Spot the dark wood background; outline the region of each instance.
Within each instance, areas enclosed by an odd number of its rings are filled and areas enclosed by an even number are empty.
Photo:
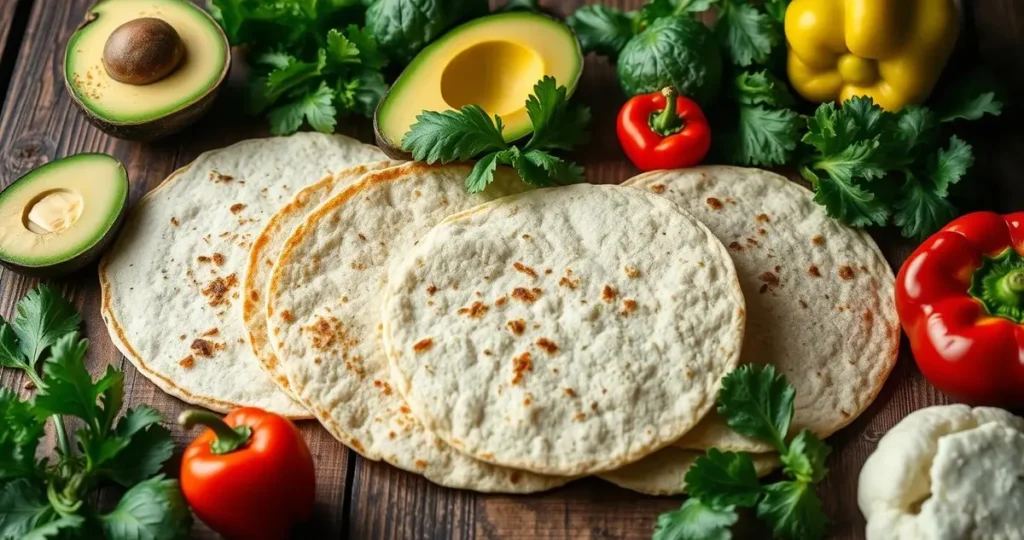
[[[418,476],[360,458],[329,437],[315,422],[301,424],[317,464],[318,494],[316,518],[304,528],[302,538],[649,538],[658,513],[679,507],[682,498],[645,497],[589,478],[545,494],[526,496],[483,495],[437,487]],[[0,0],[0,186],[5,186],[34,167],[56,158],[87,151],[111,153],[126,164],[131,180],[131,202],[202,152],[266,133],[264,120],[246,118],[238,108],[241,81],[236,73],[211,114],[190,130],[158,143],[144,144],[112,139],[87,123],[65,94],[61,63],[67,38],[82,19],[91,0]],[[948,401],[921,378],[904,343],[899,363],[875,404],[857,421],[828,440],[835,450],[828,463],[832,471],[819,490],[832,521],[831,538],[863,538],[864,522],[856,504],[857,472],[881,435],[910,411]],[[1024,85],[1024,3],[1019,0],[964,1],[964,25],[954,63],[966,67],[981,60],[992,66],[1017,96]],[[965,133],[978,154],[972,190],[978,204],[1001,211],[1018,210],[1024,205],[1024,185],[1019,176],[1024,167],[1024,139],[1018,111],[1010,108],[1000,119],[987,121]],[[174,419],[186,404],[164,394],[142,376],[113,348],[99,315],[99,295],[95,267],[56,283],[82,312],[91,343],[87,363],[94,374],[110,363],[125,371],[127,407],[146,402]],[[613,126],[616,112],[623,101],[608,64],[590,58],[577,95],[594,109],[594,140],[579,156],[592,182],[619,183],[635,173],[617,146]],[[37,281],[0,269],[0,315],[11,317],[16,302]],[[874,231],[890,262],[896,267],[914,246],[889,230]],[[371,142],[368,121],[343,120],[341,131]],[[28,393],[20,373],[0,370],[0,384]],[[584,2],[579,0],[549,0],[548,7],[565,14]],[[170,425],[179,450],[192,438],[174,425]],[[641,0],[611,0],[604,3],[622,8],[636,8]],[[200,539],[217,536],[198,522],[192,533]]]

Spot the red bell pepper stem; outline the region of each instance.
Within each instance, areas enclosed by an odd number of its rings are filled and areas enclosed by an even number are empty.
[[[650,123],[652,130],[664,137],[677,133],[684,128],[684,124],[677,112],[677,107],[676,103],[677,93],[673,87],[666,87],[661,92],[665,99],[665,108],[656,116],[652,116]]]
[[[1012,270],[1004,276],[1000,278],[994,292],[998,301],[1003,304],[1020,307],[1024,298],[1024,270]]]
[[[246,425],[241,425],[234,428],[230,427],[217,415],[208,411],[194,410],[185,410],[179,417],[179,424],[188,431],[198,424],[206,427],[212,430],[216,436],[215,440],[210,445],[212,453],[220,455],[232,452],[245,445],[251,438],[251,428]]]

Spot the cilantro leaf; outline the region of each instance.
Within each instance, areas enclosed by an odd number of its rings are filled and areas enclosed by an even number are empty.
[[[706,11],[710,9],[712,5],[717,4],[720,0],[677,0],[677,13],[698,13]]]
[[[332,64],[355,64],[360,62],[360,49],[344,35],[336,29],[330,29],[327,35],[326,60]]]
[[[160,475],[137,484],[126,492],[117,505],[110,513],[99,516],[100,525],[108,538],[147,538],[155,540],[172,540],[184,537],[192,524],[192,516],[182,495],[176,480],[166,479]]]
[[[1001,116],[1007,92],[1006,89],[989,69],[982,67],[967,75],[959,78],[955,84],[947,88],[943,95],[939,96],[935,103],[935,109],[942,123],[960,120],[976,121],[987,115]]]
[[[685,478],[688,493],[705,504],[715,508],[730,506],[743,507],[751,507],[757,504],[762,492],[762,488],[750,456],[744,453],[726,452],[713,448],[708,450],[706,455],[698,458],[687,472]]]
[[[294,56],[280,51],[267,51],[259,54],[252,55],[250,62],[254,64],[268,67],[274,69],[286,69],[291,63],[299,61]]]
[[[316,62],[304,62],[291,58],[285,67],[272,70],[267,74],[265,86],[263,91],[266,103],[271,104],[275,102],[286,93],[319,77],[327,62],[327,52],[323,49],[319,49]]]
[[[54,520],[58,516],[49,503],[41,487],[25,479],[21,479],[0,484],[0,538],[7,539],[20,539],[25,537],[29,532]]]
[[[494,151],[485,155],[478,160],[474,166],[470,174],[466,179],[466,187],[468,193],[473,194],[484,191],[489,184],[493,181],[493,176],[500,160],[503,160],[503,155],[506,151]],[[506,160],[511,158],[504,158]]]
[[[0,317],[0,367],[29,370],[30,366],[21,352],[18,341],[14,328]]]
[[[821,502],[814,490],[813,485],[805,482],[797,481],[782,481],[765,487],[765,496],[757,507],[757,515],[768,522],[772,529],[774,538],[797,540],[811,540],[823,538],[828,520],[822,510]]]
[[[543,170],[546,179],[539,182],[523,178],[529,183],[546,186],[555,185],[566,185],[582,181],[584,169],[575,163],[569,162],[540,150],[529,150],[522,154],[523,160]]]
[[[572,14],[566,21],[579,39],[584,54],[593,53],[604,56],[614,61],[630,39],[638,32],[638,21],[636,13],[629,13],[599,4],[583,5]]]
[[[799,118],[795,112],[787,109],[767,109],[761,106],[740,105],[736,115],[729,124],[719,124],[718,151],[724,153],[724,158],[728,163],[738,165],[755,165],[759,166],[780,165],[789,162],[798,140]]]
[[[735,65],[745,67],[755,63],[760,64],[766,63],[773,46],[780,41],[780,36],[769,15],[761,12],[754,6],[743,0],[723,0],[719,5],[719,19],[715,30],[727,55]]]
[[[533,93],[527,98],[526,109],[533,126],[533,134],[526,146],[526,150],[543,149],[555,149],[568,150],[579,144],[584,144],[589,138],[588,128],[591,116],[589,108],[582,106],[571,106],[568,101],[566,86],[558,86],[554,78],[545,75],[534,87]]]
[[[78,332],[72,332],[59,339],[52,347],[50,356],[44,363],[44,385],[35,399],[35,407],[47,415],[70,415],[81,419],[91,425],[98,414],[97,398],[107,388],[94,385],[91,377],[84,364],[84,358],[89,340],[81,339]],[[107,380],[106,385],[112,384],[113,380]]]
[[[84,518],[78,515],[55,515],[54,519],[38,526],[21,537],[20,540],[41,540],[64,536],[60,533],[68,529],[77,529],[83,526],[85,522]],[[74,534],[68,536],[74,537]]]
[[[52,345],[61,337],[76,330],[81,322],[81,318],[73,305],[62,297],[58,291],[49,285],[41,285],[27,293],[17,305],[17,314],[12,322],[14,331],[18,338],[20,350],[28,362],[29,367],[33,369],[45,350]]]
[[[103,443],[103,452],[96,457],[94,465],[99,471],[121,485],[128,487],[157,473],[173,453],[173,442],[167,429],[157,424],[163,420],[162,415],[154,409],[144,405],[134,409],[129,409],[119,422],[115,431]]]
[[[384,68],[388,63],[388,59],[379,49],[376,39],[372,33],[353,24],[348,26],[345,33],[348,41],[358,49],[359,55],[359,63],[367,69],[375,71]],[[374,73],[377,75],[384,77],[379,73]]]
[[[773,365],[761,366],[747,364],[724,376],[718,398],[718,411],[730,427],[738,433],[771,443],[780,452],[784,452],[786,448],[785,440],[794,412],[795,389],[782,374],[777,374]]]
[[[790,0],[767,0],[764,5],[766,10],[773,19],[779,24],[784,24],[786,11],[788,8]]]
[[[894,152],[898,152],[900,159],[893,159],[893,166],[909,163],[913,152],[919,145],[931,145],[937,140],[939,123],[935,114],[927,108],[918,106],[908,106],[901,110],[896,117],[894,128],[896,143],[892,145]]]
[[[786,85],[767,70],[755,72],[745,71],[735,77],[733,89],[740,104],[745,105],[764,105],[775,108],[782,108],[791,107],[795,102]]]
[[[928,163],[928,175],[936,189],[936,193],[944,198],[948,193],[948,186],[959,182],[965,175],[974,162],[972,147],[954,135],[950,139],[948,149],[939,149],[936,157]]]
[[[520,11],[542,12],[538,0],[509,0],[495,11],[500,13]]]
[[[894,204],[896,211],[894,215],[894,223],[901,228],[901,233],[904,237],[917,239],[922,241],[956,217],[957,211],[953,205],[943,198],[928,184],[912,174],[908,174],[902,188],[902,196]]]
[[[859,164],[866,160],[865,156],[872,155],[878,142],[872,140],[872,144],[858,143],[849,147],[840,154],[830,159],[817,162],[815,167],[826,172],[827,177],[821,177],[806,169],[801,169],[802,175],[816,185],[814,201],[825,207],[828,216],[855,227],[861,227],[875,224],[884,225],[888,219],[890,211],[887,205],[872,193],[852,180]]]
[[[790,441],[787,451],[780,456],[786,474],[801,482],[812,483],[820,482],[829,471],[825,466],[825,460],[831,452],[831,448],[812,433],[805,429]]]
[[[381,73],[368,70],[363,70],[352,79],[350,89],[353,103],[347,108],[352,109],[366,117],[372,117],[378,105],[388,90],[388,85]]]
[[[695,497],[690,497],[679,510],[663,513],[658,518],[652,540],[731,540],[732,536],[729,527],[737,522],[739,517],[733,507],[715,508],[704,504]]]
[[[402,148],[411,153],[415,160],[429,163],[461,161],[467,161],[482,153],[502,150],[507,147],[502,135],[503,125],[500,118],[495,116],[493,121],[479,105],[467,105],[457,111],[451,110],[439,112],[433,111],[425,111],[416,117],[416,121],[402,140]]]
[[[322,81],[318,89],[304,95],[300,100],[276,107],[269,112],[270,130],[272,135],[285,135],[296,132],[305,121],[318,132],[330,133],[334,131],[337,111],[333,104],[334,92]]]
[[[0,386],[0,481],[23,477],[37,476],[40,471],[36,467],[35,456],[39,441],[44,432],[44,421],[40,415],[36,414],[29,402],[19,400],[17,394],[6,388]]]

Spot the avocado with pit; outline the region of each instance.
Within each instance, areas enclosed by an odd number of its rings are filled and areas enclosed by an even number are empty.
[[[421,112],[457,109],[470,104],[480,105],[490,116],[499,115],[504,125],[503,135],[506,141],[514,141],[530,134],[533,128],[524,106],[536,83],[546,75],[551,76],[572,94],[583,70],[583,58],[579,42],[570,28],[561,22],[545,15],[531,12],[510,12],[478,18],[453,29],[422,50],[405,69],[379,104],[374,117],[374,127],[377,143],[389,156],[398,159],[410,159],[409,154],[401,149],[402,140]]]
[[[95,260],[112,241],[124,218],[129,190],[128,173],[119,161],[107,154],[85,153],[50,162],[27,173],[0,192],[0,263],[16,272],[33,277],[56,277],[74,272]]]
[[[200,8],[185,0],[99,0],[90,10],[85,21],[69,39],[65,56],[65,82],[72,99],[94,125],[115,137],[138,140],[153,140],[180,131],[197,120],[209,110],[230,69],[230,48],[226,36],[214,20]]]

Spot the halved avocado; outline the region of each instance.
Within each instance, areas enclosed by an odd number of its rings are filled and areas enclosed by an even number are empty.
[[[504,139],[512,141],[531,134],[532,126],[524,105],[535,84],[545,75],[552,76],[572,94],[583,70],[583,58],[579,42],[570,28],[559,21],[544,15],[530,12],[512,12],[481,17],[455,28],[421,51],[402,73],[378,106],[374,118],[375,139],[385,153],[396,159],[408,159],[410,155],[401,149],[402,139],[422,111],[444,111],[475,103],[491,114],[500,116],[504,125]]]
[[[113,239],[124,218],[129,189],[128,177],[124,166],[116,159],[106,154],[84,153],[51,162],[29,172],[0,192],[0,263],[21,274],[37,277],[55,277],[73,272],[95,260]]]
[[[151,140],[177,132],[195,121],[209,109],[230,68],[230,48],[226,36],[214,20],[200,8],[185,0],[99,0],[90,10],[85,21],[69,39],[65,57],[65,83],[73,100],[96,126],[115,137],[140,140]]]

